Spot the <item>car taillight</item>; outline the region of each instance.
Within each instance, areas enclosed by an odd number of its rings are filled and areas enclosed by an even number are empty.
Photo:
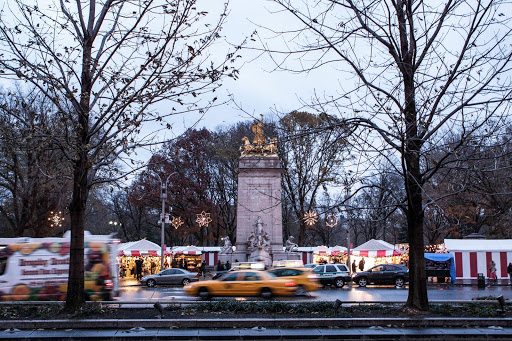
[[[114,284],[112,280],[105,280],[104,284],[105,286],[106,287],[110,289],[114,286]]]
[[[286,283],[285,281],[285,286],[287,287],[291,287],[296,286],[296,283],[293,281],[287,281]]]
[[[199,273],[198,273],[193,277],[198,278],[199,277]]]

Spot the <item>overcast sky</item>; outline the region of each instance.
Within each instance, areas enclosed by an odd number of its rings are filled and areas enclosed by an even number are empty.
[[[231,124],[241,121],[252,119],[251,115],[259,118],[260,113],[268,117],[272,111],[285,112],[300,109],[302,105],[298,98],[308,99],[315,89],[322,92],[336,84],[336,80],[332,73],[327,73],[320,71],[310,74],[296,74],[280,71],[270,72],[276,67],[267,55],[262,55],[257,58],[258,52],[245,49],[241,52],[243,64],[239,79],[235,81],[229,79],[224,82],[224,86],[218,92],[227,99],[227,94],[232,94],[234,99],[247,113],[240,111],[233,104],[211,110],[205,117],[198,126],[204,126],[209,129],[213,129],[220,124]],[[275,28],[288,27],[296,22],[286,13],[276,13],[280,8],[270,0],[230,0],[230,12],[223,31],[225,39],[230,43],[239,43],[257,29],[260,36],[269,37],[270,33],[257,25]],[[191,119],[176,118],[175,133],[179,133]],[[222,5],[222,1],[203,0],[199,1],[218,8]],[[247,47],[253,48],[260,47],[260,42],[249,41]]]

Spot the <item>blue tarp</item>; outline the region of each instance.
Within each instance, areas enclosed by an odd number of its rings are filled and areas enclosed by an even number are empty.
[[[450,269],[451,282],[455,284],[456,277],[455,264],[454,257],[452,254],[448,253],[424,253],[424,257],[429,260],[434,261],[441,262],[446,261],[450,261]]]

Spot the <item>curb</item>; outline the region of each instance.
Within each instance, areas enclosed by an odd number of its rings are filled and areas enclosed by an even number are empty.
[[[359,318],[305,318],[283,319],[279,318],[271,319],[250,318],[230,319],[162,319],[155,317],[155,319],[112,319],[90,320],[83,319],[63,320],[2,320],[2,328],[33,329],[108,329],[116,328],[121,329],[131,328],[135,326],[145,328],[199,329],[216,329],[253,328],[257,327],[286,329],[291,328],[359,328],[379,326],[383,327],[406,328],[457,328],[480,327],[492,327],[512,328],[512,318],[375,318],[371,319]]]

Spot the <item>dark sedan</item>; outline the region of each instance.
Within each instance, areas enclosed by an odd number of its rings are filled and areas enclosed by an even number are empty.
[[[156,285],[187,285],[191,282],[199,280],[198,273],[194,273],[183,269],[175,268],[170,268],[162,271],[154,275],[150,275],[145,277],[141,280],[141,283],[146,285],[149,287],[153,287]]]
[[[360,287],[364,287],[368,284],[391,284],[397,287],[401,287],[409,281],[409,269],[401,265],[389,264],[381,264],[373,267],[366,271],[361,272],[354,274],[352,278],[353,282],[357,283]]]

